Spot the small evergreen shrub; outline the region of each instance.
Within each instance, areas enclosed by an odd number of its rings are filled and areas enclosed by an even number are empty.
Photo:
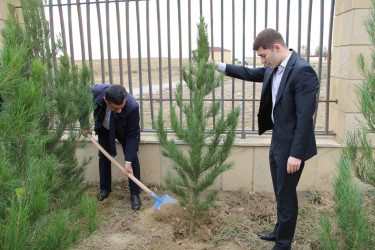
[[[360,129],[348,133],[345,147],[342,150],[339,158],[336,164],[337,168],[337,173],[333,181],[334,195],[333,199],[335,203],[334,208],[334,221],[329,221],[326,214],[320,214],[320,227],[317,232],[321,244],[324,249],[374,249],[375,245],[375,241],[373,237],[373,223],[370,218],[370,207],[366,207],[362,190],[358,186],[354,179],[354,175],[361,181],[374,187],[375,185],[375,167],[374,154],[373,150],[374,146],[370,139],[369,135],[375,133],[375,100],[374,96],[375,88],[375,73],[374,69],[375,61],[375,51],[372,52],[370,65],[368,65],[363,54],[358,55],[358,65],[364,79],[357,87],[357,95],[361,112],[365,120],[359,121]],[[372,46],[375,46],[375,11],[372,10],[369,17],[365,20],[365,26],[369,35]],[[336,223],[338,231],[334,238],[331,223]],[[375,8],[375,0],[372,0],[373,5]]]
[[[218,191],[211,187],[219,175],[232,167],[233,163],[226,162],[231,150],[232,145],[235,139],[235,131],[238,121],[239,109],[237,108],[228,113],[226,117],[221,116],[217,119],[220,109],[220,99],[209,106],[204,103],[205,97],[221,84],[223,77],[223,73],[217,74],[214,62],[209,62],[210,53],[206,25],[202,17],[198,25],[197,50],[193,52],[193,59],[190,65],[182,69],[182,76],[190,92],[190,98],[186,103],[182,99],[182,83],[178,85],[175,95],[177,107],[183,112],[186,122],[186,127],[180,122],[176,113],[176,107],[171,106],[170,120],[174,136],[185,143],[188,149],[186,153],[177,145],[174,139],[167,138],[167,133],[164,127],[163,113],[161,108],[157,120],[157,133],[162,149],[162,155],[171,159],[173,172],[169,172],[165,179],[166,188],[179,197],[179,204],[185,208],[191,219],[190,226],[190,233],[194,232],[198,219],[206,211],[214,207]],[[217,122],[212,131],[206,131],[206,125],[209,120],[215,118]]]
[[[80,130],[74,128],[80,123],[83,129],[90,127],[88,116],[93,106],[92,96],[90,90],[90,76],[88,68],[84,65],[81,69],[69,66],[67,54],[60,58],[59,67],[52,68],[52,56],[56,56],[56,51],[50,50],[48,24],[44,18],[43,1],[21,1],[25,25],[21,26],[14,6],[9,5],[9,12],[5,26],[1,31],[3,46],[0,52],[0,94],[2,101],[0,118],[0,249],[67,249],[86,231],[92,232],[97,227],[97,205],[94,201],[81,196],[88,187],[84,182],[84,168],[88,160],[79,163],[75,155],[77,148],[82,147]],[[86,228],[78,222],[84,218],[90,220]],[[80,211],[81,206],[85,208],[83,214]]]

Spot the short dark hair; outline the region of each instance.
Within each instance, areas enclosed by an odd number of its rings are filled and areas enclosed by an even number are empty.
[[[127,97],[127,92],[125,88],[123,86],[119,85],[111,85],[106,89],[105,94],[106,101],[109,103],[113,103],[117,105],[118,105],[122,104]]]
[[[286,47],[284,40],[281,34],[277,31],[273,29],[269,28],[267,28],[260,32],[256,37],[253,44],[253,50],[257,50],[261,47],[264,49],[273,49],[273,47],[276,43],[280,44],[284,47]]]

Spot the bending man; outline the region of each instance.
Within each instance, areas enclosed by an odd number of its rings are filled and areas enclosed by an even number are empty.
[[[113,156],[116,156],[115,138],[121,143],[126,161],[123,174],[127,176],[128,172],[132,174],[138,179],[140,179],[140,166],[138,156],[138,150],[140,138],[139,113],[139,105],[130,94],[128,94],[123,86],[119,85],[98,84],[91,87],[96,107],[94,112],[95,124],[94,129],[97,134],[100,145]],[[99,201],[106,199],[111,191],[111,163],[104,154],[99,151],[99,160],[100,190]],[[138,211],[141,205],[141,201],[139,195],[140,189],[133,181],[129,179],[129,183],[131,198],[131,205],[133,210]]]

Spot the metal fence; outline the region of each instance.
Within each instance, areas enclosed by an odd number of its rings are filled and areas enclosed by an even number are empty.
[[[154,131],[153,122],[157,118],[158,110],[162,109],[168,127],[170,106],[175,105],[173,92],[177,83],[183,83],[181,68],[187,65],[192,60],[191,53],[196,48],[195,39],[199,17],[203,16],[207,24],[212,59],[234,64],[241,64],[248,67],[262,66],[251,46],[256,34],[267,27],[277,29],[284,36],[287,46],[292,48],[312,65],[317,73],[321,84],[318,96],[319,104],[314,119],[317,134],[333,134],[329,129],[329,110],[331,102],[338,102],[330,99],[330,69],[334,12],[335,0],[168,0],[150,0],[146,1],[136,0],[85,0],[50,0],[45,2],[45,14],[50,23],[51,37],[60,37],[73,65],[89,64],[92,74],[92,84],[102,83],[121,84],[136,98],[140,105],[141,131]],[[221,115],[236,107],[242,108],[237,131],[245,138],[247,134],[256,133],[257,129],[256,115],[260,99],[261,83],[247,82],[226,77],[220,87],[204,99],[208,102],[221,101]],[[186,102],[189,97],[189,90],[183,86],[183,97]],[[215,126],[215,118],[208,125],[207,130]],[[183,113],[179,110],[181,123],[185,122]]]

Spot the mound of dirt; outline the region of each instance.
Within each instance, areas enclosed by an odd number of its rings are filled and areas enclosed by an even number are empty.
[[[272,249],[273,243],[260,240],[257,236],[259,232],[272,231],[276,218],[276,207],[273,194],[263,193],[233,192],[220,192],[214,209],[205,213],[193,235],[189,235],[190,219],[184,209],[179,204],[163,204],[160,211],[153,207],[155,200],[146,193],[141,193],[142,207],[140,211],[135,212],[131,211],[130,196],[126,181],[114,185],[109,197],[102,202],[98,202],[103,220],[99,229],[87,238],[82,240],[74,249],[214,249]],[[318,244],[313,231],[317,223],[316,215],[322,210],[329,210],[332,206],[328,194],[319,194],[319,202],[306,198],[306,193],[299,193],[300,214],[292,249],[310,249]],[[167,194],[176,199],[173,195],[158,187],[152,185],[151,190],[160,196]],[[97,197],[99,192],[99,187],[95,185],[87,191],[90,196]]]

